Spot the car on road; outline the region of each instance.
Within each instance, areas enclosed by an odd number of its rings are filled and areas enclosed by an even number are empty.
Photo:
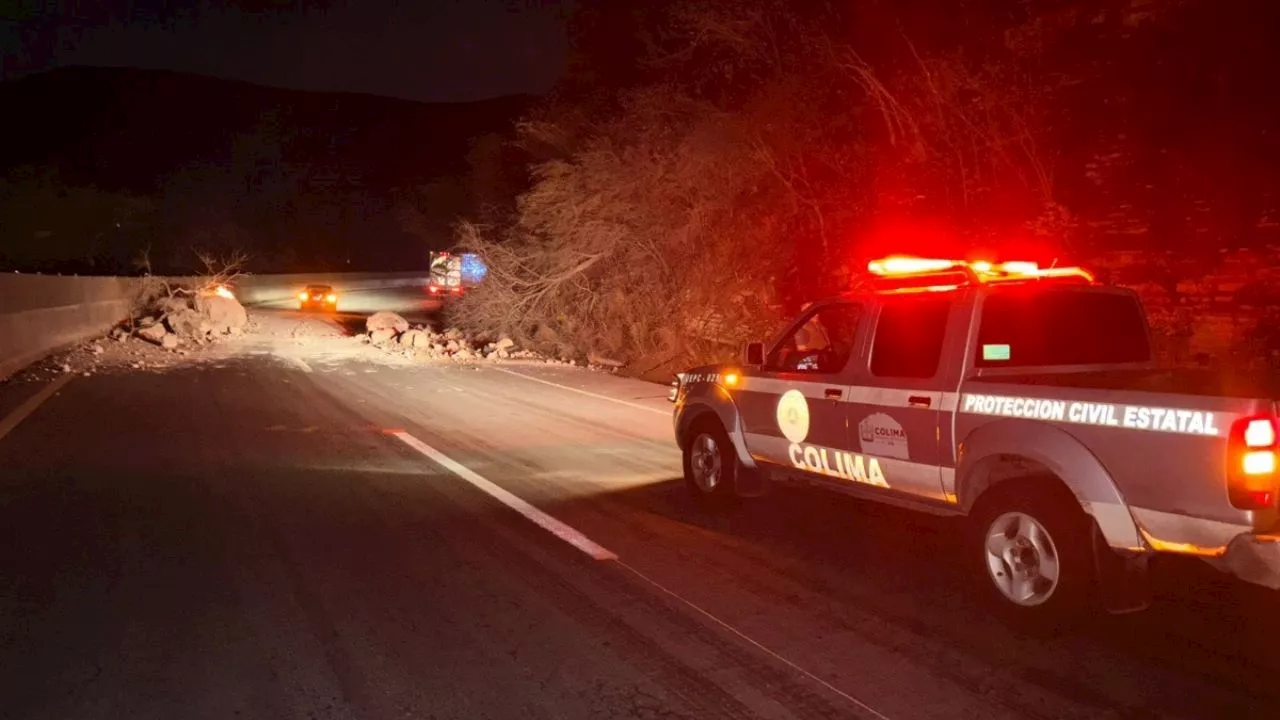
[[[307,287],[297,295],[300,305],[300,309],[304,311],[329,311],[336,310],[338,296],[335,290],[329,285],[312,284]]]
[[[871,262],[864,289],[811,305],[770,343],[749,343],[741,363],[706,366],[678,374],[673,384],[674,426],[689,490],[709,505],[733,496],[759,496],[784,483],[815,485],[924,512],[965,517],[968,564],[996,609],[1009,618],[1057,622],[1096,602],[1117,613],[1149,606],[1148,563],[1154,555],[1197,556],[1249,582],[1280,588],[1280,523],[1276,393],[1260,379],[1229,376],[1203,368],[1171,369],[1155,365],[1146,315],[1133,291],[1101,284],[1081,268],[1041,268],[1031,263],[985,263],[897,256]]]

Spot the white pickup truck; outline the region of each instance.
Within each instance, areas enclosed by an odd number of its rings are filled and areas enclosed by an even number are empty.
[[[1250,582],[1280,588],[1280,511],[1277,504],[1277,408],[1273,391],[1201,370],[1161,369],[1153,363],[1148,326],[1139,299],[1129,290],[1101,285],[1079,268],[1041,269],[1030,263],[989,264],[901,257],[872,262],[869,288],[812,305],[768,344],[751,343],[741,363],[703,367],[679,374],[673,384],[674,424],[689,489],[703,500],[760,495],[779,482],[813,484],[926,512],[967,516],[971,538],[967,555],[996,606],[1012,617],[1057,619],[1097,600],[1114,613],[1148,606],[1147,561],[1156,552],[1199,556]]]

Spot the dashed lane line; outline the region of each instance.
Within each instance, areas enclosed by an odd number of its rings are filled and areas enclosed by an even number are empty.
[[[890,720],[886,715],[746,634],[726,621],[655,580],[636,568],[620,560],[618,556],[587,537],[579,531],[542,511],[405,431],[396,429],[385,431],[434,462],[473,485],[594,559],[611,561],[661,593],[668,596],[719,627],[817,685],[849,703],[874,720]],[[544,382],[536,378],[520,375],[527,379]],[[615,400],[604,396],[597,396],[607,400]]]
[[[617,555],[594,542],[578,531],[504,489],[406,432],[392,430],[391,435],[446,469],[480,489],[557,537],[597,560],[617,560]]]
[[[70,374],[64,374],[48,384],[34,395],[25,401],[0,421],[0,440],[2,440],[24,420],[33,413],[36,409],[70,381],[75,376]]]

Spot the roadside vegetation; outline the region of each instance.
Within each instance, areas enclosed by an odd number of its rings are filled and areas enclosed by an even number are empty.
[[[582,11],[569,80],[519,125],[519,146],[532,157],[530,185],[507,216],[459,224],[458,243],[486,257],[491,275],[453,311],[456,324],[547,352],[621,364],[636,374],[659,373],[697,361],[731,357],[744,340],[763,337],[805,302],[847,286],[868,257],[887,252],[1003,254],[1048,262],[1083,261],[1108,248],[1195,248],[1241,240],[1267,211],[1277,175],[1245,150],[1264,136],[1265,123],[1224,95],[1215,113],[1189,113],[1210,76],[1176,59],[1193,47],[1218,57],[1220,66],[1248,70],[1243,47],[1261,48],[1248,33],[1241,42],[1231,12],[1197,0],[996,3],[998,9],[937,11],[937,3],[813,3],[708,0],[651,3],[625,11]],[[1223,151],[1236,154],[1230,169],[1213,164]],[[1263,182],[1244,183],[1242,171]]]

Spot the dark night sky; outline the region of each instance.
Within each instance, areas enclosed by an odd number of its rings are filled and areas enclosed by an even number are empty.
[[[120,66],[190,72],[300,90],[359,92],[423,101],[460,102],[517,93],[546,92],[563,71],[567,45],[564,17],[572,0],[245,0],[230,3],[199,0],[0,0],[0,78],[8,79],[64,65]]]

